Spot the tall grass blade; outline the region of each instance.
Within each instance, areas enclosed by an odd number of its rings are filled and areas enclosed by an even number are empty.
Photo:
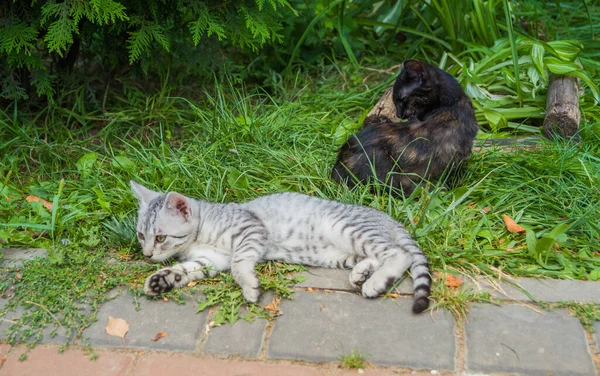
[[[512,15],[509,4],[508,0],[503,0],[504,10],[508,35],[512,52],[512,56],[514,72],[515,76],[515,84],[518,98],[519,102],[519,106],[523,104],[523,98],[521,88],[519,60],[516,41],[514,33],[512,19]]]

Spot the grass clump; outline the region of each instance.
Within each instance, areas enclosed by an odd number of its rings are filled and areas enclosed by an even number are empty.
[[[448,275],[444,275],[440,274],[441,277],[434,280],[431,291],[431,296],[435,302],[430,309],[443,308],[452,313],[457,321],[465,320],[470,308],[470,303],[493,303],[490,293],[476,292],[466,288],[461,288],[462,282],[458,284],[447,283],[446,279]]]
[[[560,308],[564,308],[573,316],[579,319],[583,327],[590,333],[594,333],[594,322],[600,322],[600,304],[596,303],[588,303],[566,302],[560,302],[556,303],[544,303],[540,304],[542,308],[549,310]]]
[[[342,368],[353,369],[364,369],[367,365],[366,356],[362,354],[359,350],[354,349],[347,355],[343,355],[339,358],[340,360],[340,365]]]
[[[218,306],[218,308],[213,320],[215,325],[219,325],[227,322],[231,324],[235,323],[240,317],[240,309],[245,306],[248,310],[247,314],[241,317],[243,319],[247,321],[253,321],[256,317],[261,318],[272,319],[273,316],[258,304],[249,304],[242,295],[241,289],[237,284],[229,273],[222,273],[219,277],[200,282],[207,285],[201,288],[206,298],[200,301],[197,311],[200,312],[208,308]],[[290,298],[293,294],[291,286],[304,280],[304,277],[292,274],[306,269],[302,266],[298,265],[287,265],[274,262],[269,262],[256,267],[263,293],[264,295],[267,291],[271,291],[278,297]],[[271,307],[270,312],[277,313],[277,307]]]

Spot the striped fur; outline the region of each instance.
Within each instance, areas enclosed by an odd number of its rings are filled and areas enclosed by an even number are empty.
[[[132,181],[131,188],[139,201],[138,236],[144,255],[154,262],[162,262],[172,257],[178,258],[180,263],[160,270],[147,278],[144,288],[146,294],[157,295],[173,288],[185,286],[191,281],[214,276],[220,271],[229,270],[241,288],[247,301],[256,302],[260,294],[259,281],[255,273],[255,265],[266,260],[276,260],[291,263],[322,267],[352,269],[349,277],[351,285],[361,289],[363,297],[373,298],[385,293],[404,273],[409,267],[413,278],[414,297],[413,312],[419,313],[427,308],[431,282],[427,258],[404,227],[383,212],[368,207],[345,204],[296,193],[283,193],[264,196],[245,203],[218,204],[192,199],[175,192],[165,194],[152,191]]]

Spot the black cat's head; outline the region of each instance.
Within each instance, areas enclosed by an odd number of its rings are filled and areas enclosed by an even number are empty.
[[[439,105],[439,101],[436,96],[432,91],[430,81],[431,79],[427,65],[417,60],[408,60],[403,63],[403,67],[393,87],[393,99],[396,110],[396,114],[398,118],[407,120],[416,119],[422,120],[426,112]]]

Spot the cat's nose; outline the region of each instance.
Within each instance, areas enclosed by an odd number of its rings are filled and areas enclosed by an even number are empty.
[[[397,103],[395,107],[396,109],[396,116],[401,119],[402,119],[402,106],[398,104]]]
[[[152,249],[145,249],[144,247],[143,251],[143,255],[148,258],[152,257],[153,253]]]

